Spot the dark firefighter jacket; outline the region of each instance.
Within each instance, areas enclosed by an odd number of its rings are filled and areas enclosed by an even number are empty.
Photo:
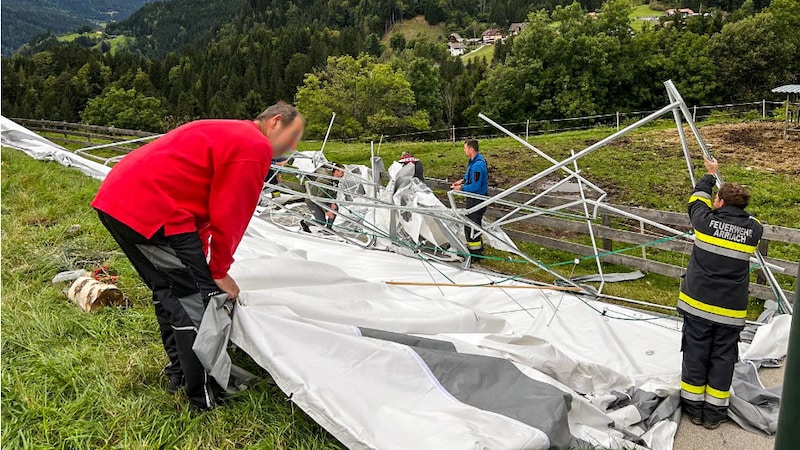
[[[677,307],[680,312],[721,324],[737,327],[744,326],[748,299],[749,271],[750,266],[749,259],[754,253],[763,232],[761,224],[741,208],[728,206],[713,210],[711,193],[716,177],[706,174],[697,184],[689,200],[688,210],[695,235],[695,243],[682,283]]]

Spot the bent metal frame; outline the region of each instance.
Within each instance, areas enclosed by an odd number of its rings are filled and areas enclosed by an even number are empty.
[[[566,285],[581,289],[578,293],[674,311],[673,307],[603,294],[605,279],[592,221],[597,219],[599,209],[643,223],[691,243],[695,236],[665,225],[619,209],[604,203],[607,193],[595,184],[583,177],[578,166],[578,160],[638,128],[671,112],[677,128],[691,184],[696,182],[689,150],[689,144],[681,118],[685,120],[705,157],[712,158],[710,151],[693,120],[686,104],[672,81],[664,82],[669,100],[669,104],[561,161],[557,160],[481,113],[480,118],[552,164],[549,168],[545,169],[492,197],[451,190],[447,192],[449,208],[408,207],[381,200],[378,194],[382,188],[376,166],[380,158],[375,158],[373,145],[372,158],[372,180],[347,170],[347,177],[353,177],[364,187],[364,194],[339,187],[324,186],[329,190],[337,193],[338,216],[345,222],[359,230],[370,238],[365,242],[357,241],[366,248],[374,247],[378,238],[385,238],[397,243],[399,238],[396,223],[397,212],[417,213],[433,218],[457,253],[468,254],[463,244],[445,223],[473,226],[494,239],[505,244],[526,261],[551,274]],[[552,270],[541,262],[519,250],[499,233],[504,225],[543,215],[586,221],[600,281],[598,289],[594,291],[582,286]],[[305,193],[274,184],[266,185],[300,197],[319,201],[323,209],[330,211],[322,202],[332,200],[311,196],[311,187],[320,185],[316,179],[328,177],[274,165],[275,169],[293,174],[299,178],[310,178],[305,184]],[[757,249],[750,262],[760,265],[783,310],[792,313],[792,308],[771,270],[784,270],[767,262]],[[577,183],[579,198],[561,205],[548,207],[535,205],[538,200],[568,182]],[[560,171],[566,173],[565,177],[539,192],[523,203],[507,198]],[[467,218],[468,214],[490,205],[506,207],[507,212],[499,218],[485,224],[475,224]],[[391,210],[391,225],[388,231],[367,220],[365,215],[354,211],[357,207],[362,209],[379,208]],[[316,165],[329,165],[322,156],[333,122],[332,118],[320,152],[313,158]],[[471,197],[482,200],[470,209],[460,209],[457,200],[463,197]],[[277,203],[275,207],[290,214],[299,214]],[[409,248],[424,262],[425,256],[408,244]],[[719,171],[716,175],[718,187],[724,181]],[[464,259],[464,268],[470,267],[470,256]],[[345,232],[335,233],[350,241]],[[581,208],[583,214],[568,211]],[[587,189],[593,192],[591,198],[587,193]],[[532,281],[514,278],[521,281]],[[532,282],[541,285],[546,283]]]

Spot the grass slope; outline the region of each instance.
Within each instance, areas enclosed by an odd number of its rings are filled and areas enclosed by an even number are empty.
[[[425,20],[424,16],[420,15],[410,19],[403,20],[397,23],[383,36],[382,40],[384,44],[388,45],[392,34],[396,32],[402,33],[406,40],[408,41],[422,37],[426,37],[435,42],[443,41],[446,36],[446,32],[444,24],[431,25]]]
[[[289,403],[278,388],[263,381],[228,405],[198,417],[188,414],[184,398],[167,394],[160,370],[166,362],[148,293],[88,205],[100,183],[70,168],[36,161],[15,150],[2,149],[2,264],[3,298],[0,320],[2,324],[2,448],[66,448],[81,449],[112,448],[216,448],[315,449],[340,448],[336,441]],[[93,314],[83,313],[49,282],[55,273],[72,268],[96,265],[106,261],[120,273],[120,286],[136,306],[125,311],[112,308]],[[73,223],[82,226],[77,236],[65,232]]]
[[[488,63],[491,63],[494,53],[495,48],[494,45],[484,45],[462,56],[462,60],[465,64],[479,60],[482,58]]]
[[[79,37],[84,36],[96,41],[98,43],[92,48],[99,49],[103,42],[108,42],[110,45],[110,53],[115,54],[121,46],[128,45],[134,41],[134,38],[123,35],[112,36],[104,34],[100,35],[94,31],[87,33],[71,33],[59,36],[56,38],[62,42],[71,42]]]
[[[665,14],[661,11],[651,9],[649,4],[644,4],[642,5],[634,6],[632,11],[629,16],[632,21],[632,28],[639,30],[643,29],[646,24],[652,25],[658,23],[641,19],[644,17],[659,17]]]

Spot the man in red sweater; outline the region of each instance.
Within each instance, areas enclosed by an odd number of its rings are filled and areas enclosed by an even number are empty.
[[[272,158],[279,156],[298,142],[304,127],[304,120],[294,107],[284,103],[279,103],[268,108],[253,121],[229,120],[201,120],[189,123],[132,152],[119,162],[106,177],[92,204],[104,224],[153,293],[153,300],[164,346],[170,361],[163,373],[169,377],[169,390],[174,393],[184,384],[192,408],[204,410],[212,407],[221,388],[211,380],[192,349],[205,307],[212,296],[221,295],[236,299],[240,289],[228,273],[236,250],[257,204]]]

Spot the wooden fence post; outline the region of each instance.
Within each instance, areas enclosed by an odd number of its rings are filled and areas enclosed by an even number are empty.
[[[602,244],[604,251],[613,251],[613,241],[608,238],[602,238]],[[611,226],[611,217],[607,214],[602,214],[602,225],[609,227]]]
[[[645,229],[644,222],[642,221],[640,221],[640,232],[644,237],[645,233]],[[642,257],[643,259],[647,259],[646,246],[642,246],[641,249],[642,253]]]
[[[766,257],[768,254],[768,249],[769,241],[766,239],[762,239],[759,243],[758,248],[762,255],[762,256]],[[767,284],[767,279],[765,274],[763,270],[759,269],[756,275],[756,280],[757,284],[763,284],[761,285]]]

